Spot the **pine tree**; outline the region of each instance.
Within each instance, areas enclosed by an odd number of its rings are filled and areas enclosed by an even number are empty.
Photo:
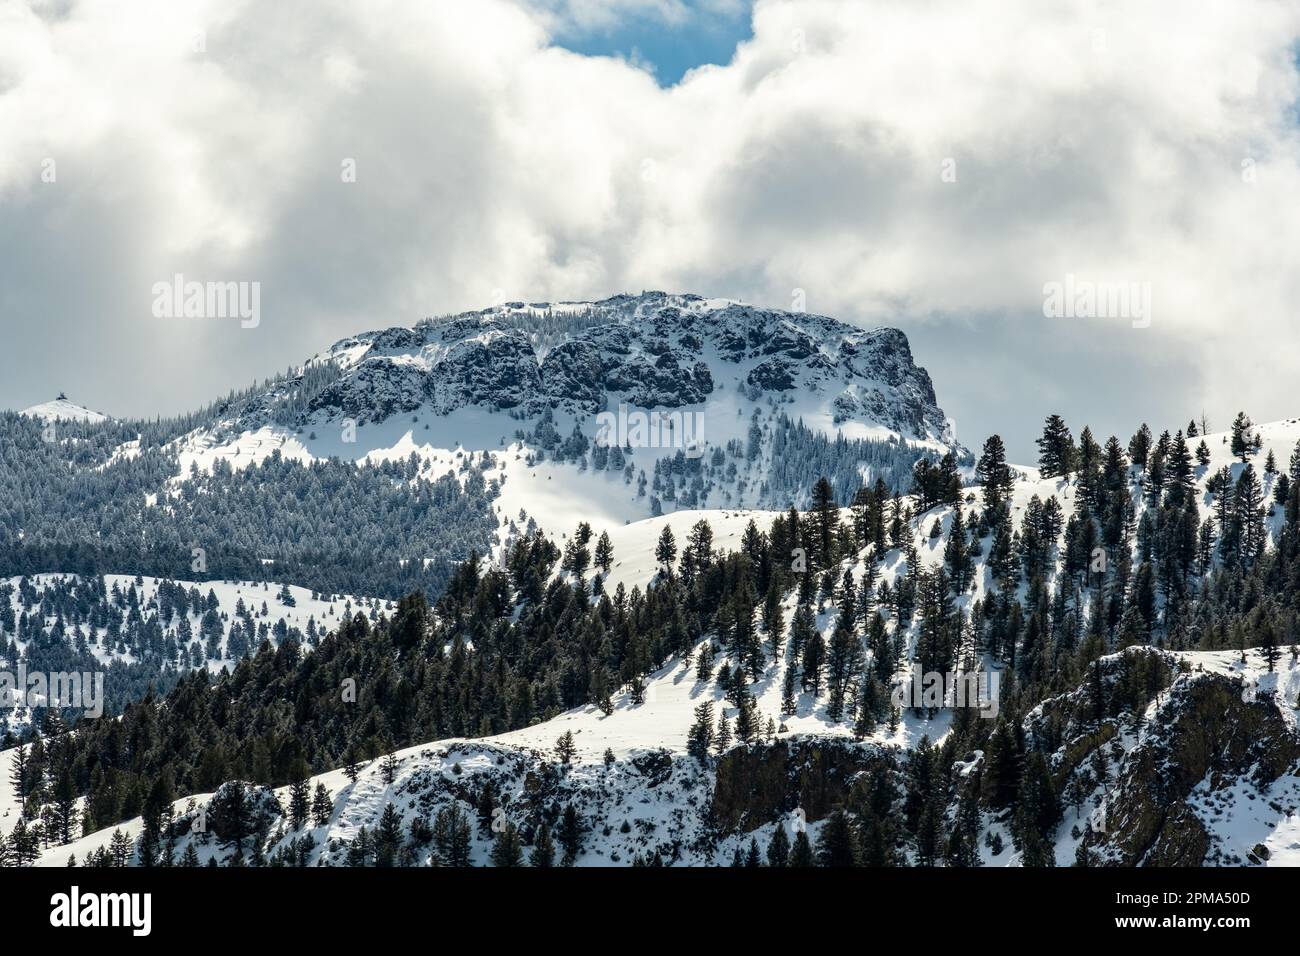
[[[786,867],[789,861],[790,849],[790,842],[785,830],[784,824],[778,821],[768,845],[766,853],[767,865],[771,867]]]
[[[317,783],[312,802],[311,813],[316,826],[324,826],[328,824],[333,812],[333,800],[323,783]]]
[[[732,735],[730,725],[725,714],[720,712],[717,732],[715,735],[714,743],[717,753],[722,754],[729,748],[732,740]]]
[[[694,711],[695,721],[688,732],[687,749],[689,754],[694,757],[701,763],[705,763],[714,740],[714,713],[712,700],[705,700],[695,707]]]
[[[388,803],[385,807],[374,835],[375,855],[375,865],[379,867],[390,868],[394,865],[402,842],[402,832],[401,819],[393,804]]]
[[[567,765],[571,763],[576,753],[577,748],[572,731],[566,731],[556,742],[556,747],[557,757],[561,764]]]
[[[1007,721],[1000,718],[989,741],[986,765],[986,769],[981,778],[985,800],[992,809],[1001,810],[1011,806],[1015,799],[1021,772],[1021,749]]]
[[[1061,816],[1060,807],[1047,763],[1041,752],[1032,751],[1027,758],[1017,794],[1014,829],[1026,854],[1032,847],[1036,854],[1049,838]],[[1050,855],[1050,845],[1045,852]],[[1050,865],[1039,861],[1038,865]]]
[[[788,866],[792,868],[808,868],[817,864],[812,845],[805,830],[801,828],[796,833],[789,855]]]
[[[1273,673],[1280,657],[1276,633],[1270,621],[1268,613],[1261,613],[1259,625],[1257,631],[1261,653],[1267,664],[1267,673]]]
[[[491,862],[494,867],[503,868],[523,866],[523,854],[521,842],[516,827],[512,822],[507,824],[497,833],[491,853]]]
[[[562,866],[572,866],[581,852],[586,828],[572,803],[566,805],[562,816],[558,839],[563,851]]]
[[[803,690],[811,693],[815,698],[820,692],[825,655],[825,643],[819,631],[813,630],[804,649],[801,670]]]
[[[712,673],[712,666],[714,654],[714,649],[711,642],[705,642],[705,644],[700,648],[695,677],[698,682],[706,683],[711,679]]]
[[[60,842],[64,844],[72,841],[72,828],[76,817],[75,813],[76,793],[69,766],[64,765],[60,772],[54,791],[53,815],[55,831]]]
[[[971,576],[971,559],[969,555],[967,534],[961,508],[959,504],[954,511],[952,522],[944,551],[944,559],[949,572],[954,594],[960,594],[966,590]]]
[[[796,670],[795,664],[792,660],[786,668],[783,679],[781,709],[782,713],[788,716],[794,715],[796,707],[795,694]]]
[[[433,841],[436,860],[441,866],[461,868],[470,866],[470,851],[472,836],[469,820],[464,812],[456,802],[439,810],[435,818],[433,829]]]
[[[1055,413],[1047,418],[1042,436],[1036,440],[1040,451],[1039,462],[1040,471],[1043,477],[1069,476],[1075,467],[1076,451],[1070,431],[1061,417]]]
[[[657,562],[663,569],[665,574],[672,575],[673,565],[677,555],[677,549],[675,539],[670,526],[665,524],[659,537],[655,552],[655,558]]]
[[[982,452],[976,467],[976,480],[982,485],[982,500],[991,522],[999,521],[1005,504],[1010,496],[1013,485],[1013,475],[1007,463],[1004,443],[999,435],[993,434],[985,441]]]
[[[1231,432],[1231,451],[1234,457],[1238,457],[1244,463],[1248,461],[1252,448],[1252,438],[1251,433],[1252,423],[1244,411],[1238,413],[1233,422]]]
[[[30,771],[30,766],[28,758],[29,749],[26,745],[20,744],[14,749],[14,756],[11,762],[10,775],[10,782],[13,787],[17,805],[21,807],[25,804],[28,792],[28,779]]]
[[[838,808],[832,812],[823,825],[818,837],[816,861],[820,867],[850,867],[860,865],[861,853],[856,833],[846,813]]]
[[[603,530],[597,542],[595,553],[595,563],[601,570],[603,574],[608,575],[612,567],[614,554],[612,543],[607,532]]]
[[[543,821],[536,835],[533,848],[530,854],[529,865],[535,868],[550,868],[554,866],[554,845],[549,825]]]
[[[311,813],[309,780],[310,770],[305,760],[299,757],[291,768],[291,777],[292,781],[289,793],[289,816],[293,829],[301,829],[308,821]]]
[[[359,777],[361,768],[361,759],[359,749],[355,742],[350,743],[346,751],[344,771],[346,776],[351,783],[355,785]]]
[[[785,623],[782,602],[783,597],[776,576],[771,581],[765,598],[762,618],[764,629],[768,636],[771,656],[773,662],[779,662],[781,649],[784,638]]]
[[[839,517],[839,509],[835,500],[833,487],[823,475],[812,488],[812,509],[811,514],[815,538],[814,542],[816,552],[814,558],[815,565],[820,568],[829,568],[837,558],[835,543]]]
[[[1129,457],[1133,464],[1145,471],[1148,464],[1150,451],[1152,444],[1152,434],[1148,426],[1144,422],[1130,440],[1128,447]]]

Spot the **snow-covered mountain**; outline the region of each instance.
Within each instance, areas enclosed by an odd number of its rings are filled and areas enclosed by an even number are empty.
[[[423,322],[413,328],[392,328],[343,339],[312,362],[330,361],[339,368],[339,379],[316,393],[299,418],[303,425],[347,417],[361,424],[379,423],[397,414],[424,410],[443,415],[468,406],[535,416],[547,410],[590,416],[623,402],[641,409],[675,409],[703,405],[719,388],[742,387],[773,396],[797,398],[797,410],[825,427],[842,426],[851,437],[897,437],[949,447],[956,444],[950,424],[939,407],[928,373],[914,364],[906,337],[895,328],[864,330],[824,316],[758,308],[730,300],[650,292],[592,302],[514,303]],[[254,426],[269,407],[246,414],[240,424]]]
[[[255,760],[189,778],[194,794],[177,802],[172,848],[200,862],[244,852],[301,866],[374,862],[373,833],[386,832],[409,865],[433,861],[440,827],[466,827],[461,862],[486,863],[509,829],[535,851],[546,827],[564,829],[575,864],[724,864],[753,846],[818,836],[851,813],[865,859],[880,851],[888,862],[961,865],[1297,863],[1300,657],[1274,645],[1266,655],[1244,628],[1266,626],[1274,577],[1245,578],[1267,549],[1295,543],[1300,420],[1192,437],[1138,433],[1129,444],[1066,438],[1073,477],[1013,468],[990,490],[959,481],[971,457],[956,441],[900,332],[856,330],[827,318],[753,309],[733,302],[651,293],[596,303],[518,304],[353,337],[168,443],[144,509],[176,513],[213,495],[202,479],[254,475],[285,484],[335,458],[374,467],[375,489],[413,487],[436,476],[476,485],[497,533],[491,562],[462,564],[447,587],[452,602],[428,614],[404,612],[321,644],[297,666],[293,650],[242,670],[320,673],[370,646],[383,651],[382,694],[362,685],[367,731],[342,765],[311,776],[314,820],[290,822],[290,794],[233,780]],[[924,660],[1005,686],[1004,720],[945,698],[928,708],[891,700]],[[699,415],[698,448],[670,442],[593,444],[601,414],[626,408]],[[128,862],[139,817],[47,850],[42,865],[102,859],[108,847]],[[331,742],[354,730],[317,697],[318,686],[241,704],[255,723],[292,701],[302,722],[337,719]],[[865,496],[836,514],[833,504],[786,518],[821,474]],[[871,482],[883,471],[951,452],[943,468],[917,471],[918,494],[895,498]],[[263,622],[214,623],[211,662],[252,643]],[[300,593],[298,617],[333,618],[334,600]],[[238,804],[258,821],[252,834],[225,831],[226,807]],[[575,526],[602,535],[598,581]],[[138,454],[113,434],[106,468]],[[700,723],[719,730],[702,755],[691,739]],[[264,732],[269,753],[290,759],[291,745]],[[0,816],[12,830],[20,809],[0,795]],[[319,749],[314,769],[336,765],[343,751]],[[36,625],[53,628],[61,613],[49,601]],[[405,746],[380,757],[391,728]],[[254,779],[303,779],[262,768]],[[831,556],[809,572],[809,548]],[[1295,635],[1294,618],[1277,617],[1282,634]],[[667,574],[681,546],[680,581]]]
[[[22,410],[21,414],[41,419],[48,422],[73,421],[93,424],[110,420],[109,416],[77,404],[61,395],[54,400],[38,404]]]
[[[905,335],[894,328],[863,330],[828,317],[749,306],[729,300],[650,292],[595,302],[515,303],[350,337],[306,362],[299,370],[177,443],[181,474],[222,461],[239,468],[276,454],[306,463],[333,457],[365,463],[420,459],[432,473],[456,472],[470,454],[495,471],[501,487],[497,507],[502,542],[531,523],[564,534],[582,519],[604,528],[679,509],[780,508],[804,501],[815,478],[828,474],[845,504],[858,485],[878,479],[906,487],[915,458],[953,453],[965,465],[971,460],[937,402],[930,375],[914,362]]]

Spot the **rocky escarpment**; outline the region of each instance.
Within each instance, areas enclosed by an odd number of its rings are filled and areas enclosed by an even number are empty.
[[[1292,768],[1300,754],[1300,741],[1272,700],[1245,700],[1241,682],[1221,675],[1206,674],[1187,677],[1176,683],[1164,705],[1156,713],[1151,732],[1125,763],[1107,819],[1115,821],[1109,844],[1115,861],[1125,866],[1137,863],[1195,865],[1201,863],[1208,841],[1205,830],[1185,802],[1194,787],[1208,777],[1212,785],[1248,775],[1257,786],[1267,785]]]
[[[707,402],[719,382],[737,380],[743,387],[774,396],[817,395],[834,423],[856,422],[888,428],[906,439],[939,441],[957,448],[927,372],[914,363],[905,334],[895,329],[862,330],[828,317],[758,308],[725,300],[652,292],[589,303],[517,303],[347,338],[313,361],[338,369],[338,376],[317,388],[295,408],[297,425],[344,416],[364,425],[424,407],[442,415],[469,405],[529,417],[548,409],[586,416],[623,402],[639,408],[675,408]],[[263,403],[252,403],[237,424],[244,429],[265,424],[274,408],[283,409],[301,383],[288,381]]]
[[[1203,864],[1211,836],[1189,799],[1199,785],[1213,793],[1246,783],[1260,791],[1294,769],[1300,756],[1300,737],[1271,697],[1252,698],[1239,679],[1220,674],[1204,673],[1180,675],[1160,702],[1147,723],[1148,730],[1124,758],[1114,786],[1105,802],[1104,827],[1086,837],[1098,854],[1096,861],[1113,865],[1192,866]]]
[[[800,809],[808,823],[818,822],[847,801],[852,784],[865,772],[896,769],[895,752],[887,748],[830,739],[807,738],[734,748],[718,759],[712,802],[712,817],[720,832],[750,831]]]

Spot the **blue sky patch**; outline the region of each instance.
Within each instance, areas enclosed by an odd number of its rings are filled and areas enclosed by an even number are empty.
[[[745,2],[732,11],[720,11],[691,2],[691,14],[677,23],[666,23],[662,18],[644,15],[627,17],[613,28],[558,35],[553,39],[556,45],[583,55],[617,56],[651,68],[659,84],[665,87],[676,85],[688,70],[704,64],[726,64],[730,61],[738,44],[752,37],[751,3]]]

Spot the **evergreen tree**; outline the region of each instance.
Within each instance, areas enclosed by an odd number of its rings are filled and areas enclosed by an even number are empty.
[[[291,772],[293,782],[290,787],[289,796],[289,813],[291,824],[294,829],[301,829],[308,821],[311,813],[309,779],[310,770],[305,760],[300,758],[295,762]]]
[[[1245,463],[1248,459],[1252,449],[1252,437],[1251,433],[1252,423],[1249,418],[1244,412],[1239,412],[1233,422],[1231,430],[1231,453]]]
[[[535,868],[550,868],[554,866],[554,846],[549,825],[543,821],[536,835],[533,848],[530,854],[529,865]]]
[[[995,434],[986,439],[976,467],[976,480],[982,487],[982,501],[991,522],[999,521],[1012,490],[1013,480],[1012,472],[1007,463],[1005,448],[1001,437]]]
[[[796,834],[791,849],[788,864],[790,868],[807,868],[816,865],[817,861],[810,841],[805,830],[801,828]]]
[[[846,813],[842,809],[836,808],[823,824],[817,840],[816,863],[823,867],[850,867],[859,865],[861,853],[856,833]]]
[[[839,518],[839,508],[835,500],[833,487],[824,475],[813,486],[811,519],[814,535],[813,542],[815,546],[814,564],[819,568],[829,568],[837,559],[836,540]]]
[[[790,842],[782,823],[778,823],[769,842],[766,854],[768,867],[786,867],[789,861],[790,849]]]
[[[497,833],[491,853],[491,862],[494,867],[517,867],[523,865],[523,856],[522,845],[516,828],[513,823],[508,823]]]
[[[576,754],[576,743],[572,731],[567,731],[556,740],[556,751],[557,757],[560,763],[566,765],[570,764]]]
[[[706,763],[708,755],[714,741],[714,714],[712,701],[706,700],[696,706],[694,711],[695,721],[688,733],[687,749],[689,754],[701,763]]]
[[[1040,451],[1039,460],[1040,472],[1044,477],[1069,476],[1074,469],[1077,452],[1069,429],[1062,418],[1055,413],[1047,418],[1042,436],[1036,440]]]
[[[389,868],[394,867],[402,842],[402,830],[401,819],[393,804],[388,803],[385,807],[374,835],[375,863],[376,867]]]
[[[333,801],[323,783],[317,783],[313,797],[311,811],[315,825],[319,827],[327,825],[333,813]]]
[[[558,839],[563,852],[562,865],[567,866],[572,866],[581,852],[586,827],[577,812],[573,804],[569,802],[566,806],[562,816]]]
[[[670,526],[665,525],[660,534],[655,552],[655,558],[665,574],[672,575],[673,566],[677,553],[676,542]]]
[[[612,543],[607,532],[603,530],[597,542],[595,553],[595,563],[601,570],[603,574],[608,575],[612,567],[614,554]]]
[[[456,802],[439,810],[435,818],[433,829],[433,841],[436,861],[442,866],[463,868],[470,866],[470,850],[472,837],[470,824],[467,816]]]

